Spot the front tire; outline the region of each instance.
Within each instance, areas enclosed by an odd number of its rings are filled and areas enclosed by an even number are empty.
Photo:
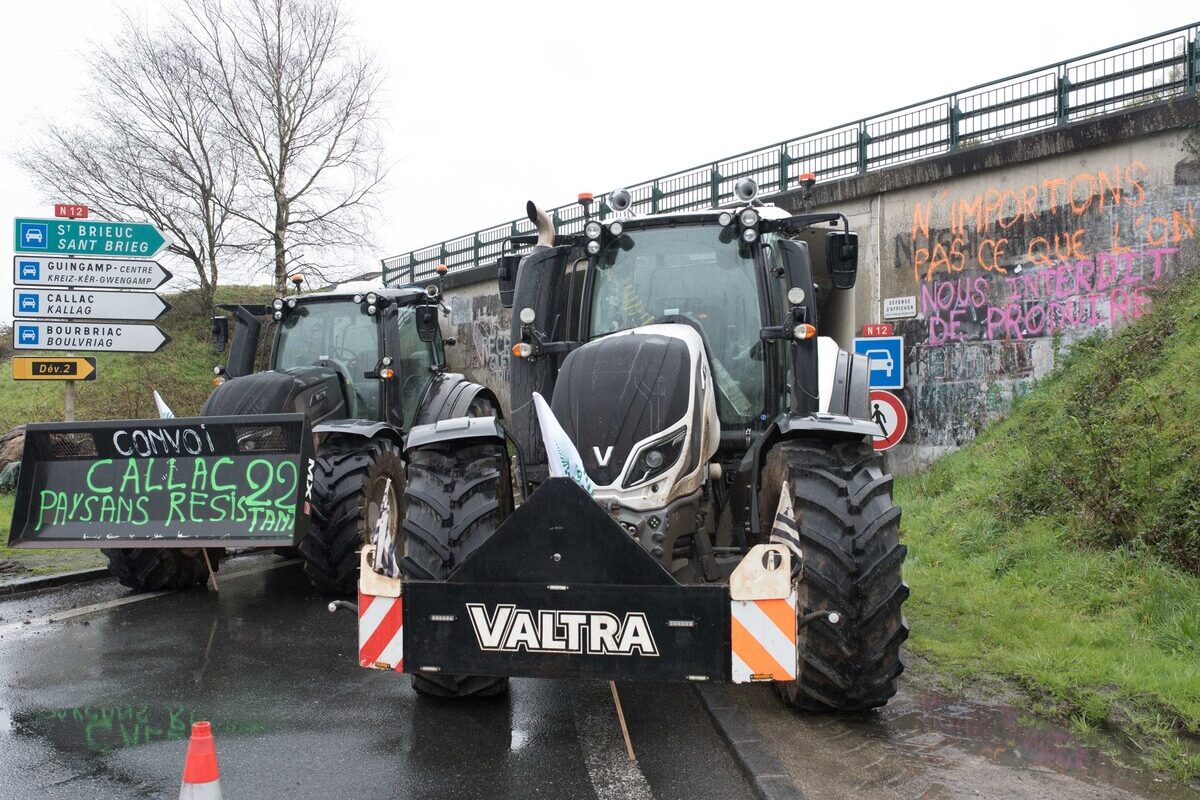
[[[489,538],[514,509],[506,448],[496,445],[479,444],[462,446],[452,443],[411,451],[405,494],[404,553],[400,561],[402,570],[408,578],[440,581]],[[412,686],[420,694],[448,698],[492,696],[507,691],[508,678],[484,676],[459,676],[436,673],[413,673]]]
[[[780,697],[791,706],[810,711],[862,711],[883,706],[896,692],[896,680],[903,670],[900,649],[909,632],[901,607],[910,592],[900,573],[907,549],[899,541],[900,510],[892,501],[892,476],[883,472],[880,459],[868,440],[808,440],[781,443],[770,453],[764,473],[763,514],[773,520],[781,491],[790,491],[796,528],[804,558],[803,575],[798,587],[797,615],[826,610],[839,612],[841,619],[836,626],[821,617],[798,631],[799,669],[796,681],[775,683]]]
[[[139,592],[167,591],[183,589],[204,584],[208,578],[208,571],[203,552],[199,549],[149,548],[114,548],[101,550],[109,562],[109,571],[121,585]],[[209,559],[214,572],[219,571],[219,556],[224,551],[220,548],[209,548]]]
[[[298,548],[305,561],[303,569],[316,591],[329,596],[351,595],[356,592],[359,561],[358,552],[373,536],[384,494],[390,492],[389,537],[395,538],[404,509],[398,504],[404,481],[404,468],[399,448],[389,439],[342,439],[326,443],[315,460],[310,529]]]

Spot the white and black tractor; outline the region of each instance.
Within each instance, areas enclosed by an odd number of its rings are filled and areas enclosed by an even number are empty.
[[[834,329],[839,294],[854,287],[858,240],[842,214],[788,212],[756,201],[753,182],[741,181],[735,208],[635,217],[624,190],[607,195],[604,218],[587,219],[579,235],[558,236],[550,219],[530,202],[527,213],[539,232],[533,247],[500,257],[497,268],[502,303],[513,309],[510,420],[461,419],[414,427],[407,441],[408,479],[397,572],[388,575],[371,549],[363,556],[359,602],[375,610],[360,619],[360,664],[408,672],[421,693],[460,696],[501,692],[509,676],[752,682],[772,680],[785,702],[807,710],[857,711],[883,706],[895,692],[906,628],[898,508],[872,439],[881,431],[868,417],[868,363],[822,333]],[[510,512],[508,452],[517,453],[524,500]],[[398,628],[385,631],[385,604]],[[539,395],[553,414],[535,409]]]

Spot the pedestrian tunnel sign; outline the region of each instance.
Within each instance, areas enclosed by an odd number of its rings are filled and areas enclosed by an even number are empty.
[[[870,359],[869,387],[881,389],[904,389],[904,349],[902,336],[888,336],[886,337],[858,337],[854,339],[854,349],[856,354],[863,355]]]

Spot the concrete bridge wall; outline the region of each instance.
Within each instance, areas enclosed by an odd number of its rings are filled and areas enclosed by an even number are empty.
[[[906,386],[900,393],[910,413],[910,434],[889,456],[893,471],[909,472],[970,441],[986,422],[999,416],[1076,341],[1095,332],[1116,329],[1144,313],[1156,288],[1184,270],[1200,266],[1200,156],[1200,111],[1194,96],[968,149],[815,187],[813,209],[845,212],[860,237],[860,279],[848,297],[839,324],[823,331],[848,346],[863,324],[883,321],[882,305],[889,298],[915,297],[916,316],[892,321],[905,340]],[[449,276],[447,296],[451,314],[443,327],[459,341],[449,352],[452,366],[491,386],[506,402],[510,312],[501,308],[491,269]],[[796,192],[766,199],[798,212],[803,202]]]

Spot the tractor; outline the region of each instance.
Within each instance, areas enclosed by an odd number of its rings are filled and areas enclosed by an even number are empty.
[[[35,424],[27,437],[12,539],[26,546],[102,547],[111,571],[124,586],[141,591],[177,589],[204,583],[230,545],[274,547],[303,557],[305,572],[317,591],[335,596],[354,593],[360,549],[374,531],[393,532],[399,523],[405,476],[403,454],[407,430],[440,419],[500,415],[500,404],[490,390],[446,369],[444,347],[455,342],[441,337],[435,317],[448,311],[440,301],[440,281],[426,287],[344,286],[332,291],[277,297],[270,306],[242,304],[218,307],[233,314],[234,329],[227,365],[216,368],[215,387],[196,419]],[[214,349],[224,353],[230,337],[230,317],[219,313],[212,321]],[[299,486],[266,505],[262,499],[279,492],[264,485],[264,474]],[[257,369],[264,324],[274,328],[266,369]],[[115,462],[120,472],[100,488]],[[192,434],[203,447],[187,447]],[[85,485],[92,494],[71,491]]]
[[[828,335],[857,274],[858,244],[844,214],[792,213],[760,201],[753,180],[737,182],[733,207],[635,216],[629,191],[610,192],[607,219],[585,217],[581,233],[563,236],[531,201],[526,210],[538,236],[526,252],[504,252],[496,266],[501,303],[513,310],[509,418],[444,419],[412,428],[407,439],[404,517],[395,541],[378,540],[361,553],[359,589],[359,665],[410,673],[416,691],[450,698],[502,693],[510,676],[753,682],[773,682],[785,703],[814,711],[858,711],[882,706],[894,695],[908,628],[901,608],[908,595],[891,480],[872,444],[881,429],[868,418],[868,359],[846,352]],[[520,475],[509,475],[512,452]]]

